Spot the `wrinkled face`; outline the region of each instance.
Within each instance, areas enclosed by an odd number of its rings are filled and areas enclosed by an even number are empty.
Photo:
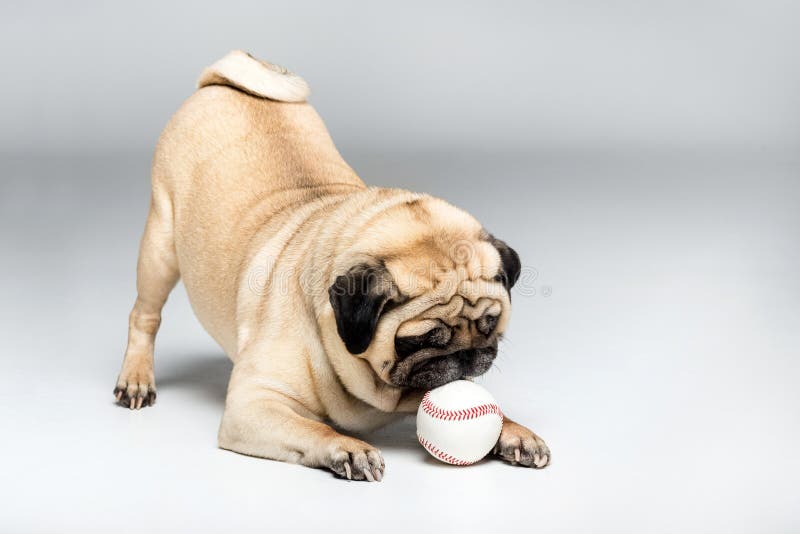
[[[389,375],[392,383],[396,385],[429,389],[460,379],[478,376],[486,372],[490,367],[497,354],[498,339],[501,334],[498,327],[503,311],[502,302],[489,298],[483,298],[473,305],[462,297],[456,295],[449,303],[431,309],[420,318],[407,321],[400,326],[394,341],[395,359],[393,367]]]
[[[431,389],[455,380],[479,376],[489,369],[497,354],[498,341],[505,329],[510,313],[510,290],[520,274],[520,262],[516,253],[503,242],[482,230],[469,237],[426,237],[402,249],[372,255],[370,259],[352,266],[347,272],[338,276],[328,292],[335,316],[338,334],[349,352],[368,361],[380,379],[394,386]]]

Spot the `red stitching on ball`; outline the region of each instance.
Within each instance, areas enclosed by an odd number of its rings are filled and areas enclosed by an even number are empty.
[[[476,462],[472,461],[468,461],[457,458],[440,450],[421,436],[418,435],[418,439],[421,445],[425,448],[432,454],[441,460],[451,464],[462,466],[470,465]]]
[[[445,410],[435,404],[430,398],[430,391],[424,395],[421,404],[424,412],[434,418],[448,421],[455,420],[459,421],[472,419],[489,414],[495,414],[502,418],[502,413],[498,405],[493,403],[489,403],[465,409],[457,410]]]

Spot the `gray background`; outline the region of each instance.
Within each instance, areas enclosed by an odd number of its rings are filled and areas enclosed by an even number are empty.
[[[487,3],[228,2],[220,3],[5,2],[0,10],[0,48],[4,71],[0,99],[0,247],[1,335],[0,442],[0,530],[12,532],[67,530],[135,532],[180,530],[301,531],[324,527],[327,532],[437,530],[468,532],[529,529],[541,532],[791,532],[800,528],[799,456],[800,236],[800,10],[794,2],[499,2]],[[482,380],[508,413],[541,433],[555,453],[552,466],[543,471],[522,470],[491,461],[463,469],[436,464],[414,441],[413,420],[365,437],[383,449],[388,471],[382,484],[344,483],[320,471],[240,456],[214,448],[230,364],[195,321],[180,285],[167,305],[156,351],[157,407],[133,413],[113,405],[111,394],[125,344],[126,317],[133,300],[136,253],[147,207],[149,158],[158,133],[206,66],[235,47],[287,66],[310,81],[313,101],[346,158],[367,182],[431,192],[467,209],[518,250],[530,274],[515,295],[513,320],[497,364]]]

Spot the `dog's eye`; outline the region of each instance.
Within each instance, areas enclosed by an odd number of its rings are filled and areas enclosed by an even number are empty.
[[[395,339],[395,349],[398,357],[403,358],[419,350],[426,348],[442,348],[448,345],[452,337],[452,331],[450,327],[443,325],[434,328],[424,334],[416,336],[399,337]]]
[[[452,335],[452,331],[450,327],[445,326],[441,326],[430,330],[426,335],[426,340],[430,346],[437,347],[445,347],[450,342]]]
[[[484,314],[483,316],[479,318],[476,322],[476,328],[485,336],[489,336],[495,329],[499,321],[499,316],[495,315]]]

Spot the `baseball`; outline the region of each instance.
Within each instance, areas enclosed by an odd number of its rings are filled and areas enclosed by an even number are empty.
[[[434,457],[444,462],[455,465],[469,465],[480,460],[490,452],[497,442],[502,429],[503,415],[494,398],[486,389],[470,381],[463,380],[452,382],[427,392],[424,396],[417,413],[417,435],[420,443]]]

